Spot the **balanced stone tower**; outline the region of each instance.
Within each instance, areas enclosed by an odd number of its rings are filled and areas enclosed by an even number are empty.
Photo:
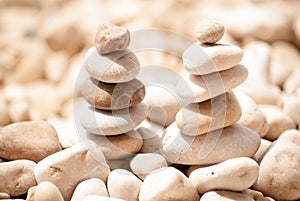
[[[167,160],[174,163],[188,165],[209,165],[218,163],[232,158],[241,157],[250,157],[254,155],[260,144],[260,138],[257,133],[237,123],[242,114],[241,108],[237,99],[231,90],[239,85],[246,80],[248,73],[247,69],[238,63],[242,60],[243,52],[239,47],[227,44],[216,43],[224,35],[224,26],[214,21],[203,21],[198,25],[196,33],[199,42],[193,44],[185,50],[182,57],[185,68],[188,73],[178,83],[176,87],[180,96],[189,103],[181,108],[176,116],[176,121],[166,129],[166,133],[163,139],[163,153]]]
[[[81,87],[82,95],[86,101],[91,105],[86,106],[84,114],[81,118],[81,125],[87,132],[86,137],[99,145],[103,152],[106,159],[110,160],[124,158],[139,151],[143,143],[142,137],[134,128],[142,122],[147,117],[148,111],[147,105],[141,102],[145,96],[145,87],[143,83],[135,78],[138,74],[140,70],[140,64],[136,55],[127,48],[130,42],[130,34],[127,29],[108,23],[102,23],[98,28],[95,38],[95,45],[89,49],[85,57],[84,66],[90,76]]]

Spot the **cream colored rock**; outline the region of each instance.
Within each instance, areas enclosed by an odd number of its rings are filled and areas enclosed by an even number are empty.
[[[29,106],[28,102],[24,101],[17,100],[12,102],[9,105],[8,114],[9,112],[10,119],[14,122],[29,121]]]
[[[88,179],[81,182],[77,185],[72,195],[71,201],[82,201],[84,197],[88,196],[89,195],[96,195],[101,196],[108,197],[108,192],[105,184],[101,179],[95,178],[90,178],[92,179]]]
[[[180,98],[176,93],[173,88],[167,88],[153,85],[152,87],[151,85],[146,87],[146,91],[147,91],[144,101],[149,107],[149,113],[148,117],[150,121],[166,127],[168,126],[175,121],[175,118],[176,114],[179,110],[182,104]]]
[[[136,153],[140,150],[143,144],[143,140],[141,136],[137,131],[133,130],[124,134],[113,136],[101,136],[88,133],[86,135],[88,139],[96,143],[100,148],[103,152],[105,158],[110,160],[124,158]]]
[[[34,201],[64,201],[63,197],[62,197],[61,193],[57,187],[53,183],[46,181],[38,184],[35,189],[34,196]]]
[[[300,123],[300,115],[299,117],[300,109],[300,94],[298,95],[283,95],[282,98],[282,108],[283,112],[289,116],[299,127]]]
[[[97,80],[108,83],[113,83],[126,82],[131,80],[135,78],[138,74],[140,70],[140,64],[138,59],[134,53],[127,49],[127,50],[115,52],[103,55],[99,55],[95,47],[91,47],[85,56],[84,66],[90,75]]]
[[[23,194],[26,193],[29,188],[36,185],[36,182],[33,173],[36,163],[32,161],[26,160],[14,160],[16,161],[6,162],[0,163],[0,176],[1,180],[0,185],[0,192],[3,192],[8,194],[11,196],[18,196]]]
[[[144,180],[147,175],[151,172],[158,169],[163,168],[168,166],[166,159],[161,155],[160,154],[152,153],[145,153],[143,154],[138,154],[134,157],[132,159],[130,162],[130,167],[133,173],[138,176],[141,180]]]
[[[228,159],[239,157],[249,157],[253,156],[259,147],[260,143],[260,138],[258,134],[252,130],[239,124],[235,124],[226,128],[213,131],[207,134],[194,137],[181,134],[179,130],[174,123],[172,125],[168,127],[165,134],[163,138],[163,155],[169,162],[188,165],[206,165],[218,163],[224,161]]]
[[[128,109],[125,109],[113,111],[104,111],[95,109],[91,107],[85,103],[84,103],[75,108],[80,110],[78,113],[82,127],[91,133],[99,135],[105,135],[107,136],[112,135],[116,135],[127,132],[133,129],[143,121],[147,117],[148,113],[148,109],[146,104],[142,103]]]
[[[110,198],[102,196],[93,195],[89,195],[85,197],[82,201],[126,201],[122,199],[114,198],[110,197]]]
[[[225,30],[224,26],[220,23],[214,20],[201,20],[198,24],[196,28],[196,36],[198,40],[202,43],[215,43],[221,39],[224,34]]]
[[[218,164],[202,168],[197,169],[191,172],[189,179],[197,189],[199,194],[203,194],[209,191],[218,189],[236,191],[242,191],[247,189],[253,185],[257,178],[259,173],[259,167],[257,163],[252,159],[244,157],[230,159]]]
[[[204,134],[214,130],[218,129],[232,125],[238,121],[242,115],[242,111],[239,103],[234,94],[230,90],[228,93],[222,94],[212,99],[203,102],[197,103],[192,103],[187,105],[180,109],[176,116],[176,123],[181,132],[182,133],[191,136],[195,136]]]
[[[259,107],[265,115],[267,119],[267,121],[269,125],[269,129],[267,133],[264,137],[265,138],[272,141],[277,139],[280,135],[280,134],[286,130],[296,128],[296,125],[292,119],[287,115],[279,108],[275,106],[271,105],[261,105]]]
[[[300,146],[300,131],[295,129],[288,129],[290,130],[285,130],[279,137],[278,139],[282,139],[287,140],[296,144],[299,146]]]
[[[65,200],[70,200],[72,193],[76,187],[81,181],[91,178],[98,178],[106,182],[107,177],[110,171],[103,154],[99,147],[94,144],[84,144],[89,147],[89,149],[85,148],[80,144],[76,145],[64,150],[51,155],[39,162],[35,168],[34,173],[37,182],[40,183],[44,181],[50,181],[58,187],[62,194]],[[91,151],[96,152],[96,154],[92,154]]]
[[[295,94],[300,95],[300,69],[294,69],[294,70],[290,75],[285,81],[283,85],[283,89],[286,93],[291,94]]]
[[[265,195],[270,196],[277,200],[298,200],[300,197],[300,184],[299,186],[300,178],[300,158],[299,154],[300,150],[300,147],[293,143],[285,140],[278,140],[273,143],[259,163],[260,166],[259,171],[259,177],[254,185],[254,189],[261,191]]]
[[[1,129],[0,138],[0,156],[4,158],[9,160],[20,159],[26,159],[31,160],[37,162],[41,160],[47,156],[52,154],[61,150],[62,148],[59,142],[57,134],[55,130],[48,122],[42,121],[30,121],[26,122],[22,122],[11,124]]]
[[[123,199],[127,201],[138,201],[138,198],[140,190],[142,183],[142,181],[129,171],[122,169],[115,169],[109,174],[107,182],[107,186],[110,197],[113,197]]]
[[[249,195],[248,195],[240,193],[229,191],[225,191],[221,190],[223,191],[211,191],[206,193],[201,197],[200,201],[256,201]]]
[[[203,75],[215,72],[223,71],[231,68],[237,65],[242,60],[243,54],[242,50],[238,47],[233,45],[221,44],[207,44],[195,43],[190,46],[184,51],[182,56],[185,68],[190,74],[199,75]]]
[[[35,197],[35,191],[37,186],[33,186],[29,188],[27,192],[26,201],[34,201],[35,200],[34,195]]]
[[[187,75],[182,79],[178,83],[176,87],[179,95],[185,100],[189,102],[201,102],[217,96],[231,90],[239,85],[247,79],[248,73],[247,69],[241,65],[237,65],[230,69],[215,73],[208,74],[203,76],[195,75]]]
[[[254,154],[252,158],[257,161],[259,161],[261,157],[265,153],[268,148],[272,143],[271,141],[267,140],[262,138],[261,141],[260,146],[256,153]]]
[[[259,108],[253,100],[252,98],[245,94],[240,92],[235,93],[235,94],[239,102],[241,107],[242,113],[241,117],[238,122],[239,123],[255,131],[262,137],[266,135],[269,129],[269,124],[268,126],[267,120],[264,114]]]
[[[172,167],[168,167],[166,168],[162,168],[154,171],[149,174],[145,179],[140,191],[139,198],[140,201],[147,201],[172,200],[185,201],[183,200],[195,201],[199,201],[199,196],[196,189],[188,179],[185,175],[178,170]]]
[[[262,199],[264,199],[264,195],[259,191],[258,191],[251,189],[245,189],[247,190],[243,190],[242,193],[243,194],[249,195],[256,201]]]

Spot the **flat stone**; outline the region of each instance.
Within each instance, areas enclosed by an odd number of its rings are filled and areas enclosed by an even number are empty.
[[[252,159],[245,157],[236,158],[230,159],[218,164],[206,167],[199,168],[191,172],[189,179],[198,190],[199,194],[203,194],[209,191],[218,189],[236,191],[242,191],[247,189],[253,185],[256,180],[258,176],[259,171],[259,167],[257,163]]]
[[[200,201],[256,201],[249,195],[248,195],[240,193],[229,191],[223,191],[218,190],[220,191],[211,191],[206,193],[201,197]]]
[[[0,157],[10,160],[22,159],[26,159],[31,160],[37,162],[41,160],[47,156],[59,151],[62,150],[57,134],[55,130],[48,122],[42,121],[30,121],[28,122],[20,122],[12,124],[2,128],[0,134]]]
[[[201,20],[198,24],[196,28],[196,36],[199,41],[203,43],[215,43],[221,39],[225,32],[225,30],[224,26],[220,23],[214,20]]]
[[[238,121],[242,115],[242,111],[238,101],[233,93],[230,91],[226,93],[200,103],[192,103],[187,105],[180,109],[176,116],[176,123],[182,134],[193,136],[204,134],[214,130],[218,129],[232,125]]]
[[[149,174],[145,179],[140,191],[139,198],[140,201],[147,201],[152,200],[150,201],[173,200],[182,200],[197,201],[199,200],[199,196],[196,189],[184,174],[178,170],[172,167],[168,167],[166,168],[162,168],[154,171]]]
[[[78,117],[80,118],[80,122],[82,126],[87,132],[99,135],[103,135],[107,136],[120,134],[125,133],[133,129],[138,125],[145,119],[147,118],[148,112],[148,108],[143,102],[133,107],[120,110],[110,111],[105,111],[96,109],[86,104],[88,103],[82,103],[76,106],[79,110]]]
[[[36,185],[36,183],[33,172],[36,165],[36,163],[32,161],[28,160],[15,160],[13,161],[0,163],[0,176],[1,180],[0,185],[0,192],[3,192],[8,194],[11,196],[18,196],[26,193],[29,188]]]
[[[114,51],[118,51],[126,49],[129,45],[130,41],[130,35],[129,31],[125,28],[106,22],[101,24],[97,27],[97,32],[95,38],[95,47],[96,47],[99,54],[106,54]]]
[[[166,130],[163,139],[163,155],[169,162],[187,165],[208,165],[222,162],[229,159],[239,157],[252,157],[260,146],[260,137],[256,132],[241,125],[237,124],[221,129],[216,130],[204,135],[196,136],[189,136],[182,134],[175,124],[171,124]]]
[[[46,181],[38,184],[35,189],[34,196],[34,201],[64,201],[64,200],[59,190],[53,183]]]
[[[113,83],[126,82],[131,80],[135,78],[138,74],[140,70],[140,63],[138,59],[134,53],[127,49],[123,51],[115,52],[103,55],[99,55],[97,51],[94,47],[91,47],[85,56],[84,66],[90,75],[97,80],[108,83]]]
[[[65,200],[70,200],[73,192],[78,184],[82,181],[91,178],[98,178],[106,182],[108,175],[110,171],[108,164],[107,166],[103,153],[98,146],[97,148],[95,144],[89,145],[88,149],[80,144],[76,145],[51,155],[47,157],[41,161],[37,164],[34,170],[34,175],[37,182],[40,183],[44,181],[48,181],[51,182],[57,186],[62,194]],[[90,150],[97,149],[97,155],[93,154]]]
[[[104,155],[106,159],[111,160],[124,158],[132,155],[138,152],[141,148],[143,144],[143,140],[139,132],[138,132],[134,130],[127,132],[127,133],[114,136],[101,136],[88,133],[86,135],[88,139],[96,143],[100,148],[103,152]]]
[[[226,92],[236,87],[246,80],[248,73],[247,69],[241,65],[237,65],[232,68],[219,72],[201,76],[199,75],[185,75],[184,78],[179,81],[176,86],[178,94],[185,100],[189,102],[201,102],[210,99]]]
[[[243,56],[242,49],[238,47],[233,45],[221,44],[208,44],[194,43],[184,51],[183,56],[182,56],[185,68],[190,74],[199,75],[203,75],[207,74],[226,70],[231,68],[237,65],[241,60]]]
[[[126,108],[134,106],[141,102],[145,96],[145,87],[143,83],[136,79],[127,82],[115,84],[100,82],[92,78],[86,80],[86,81],[82,86],[81,91],[83,96],[87,102],[96,108],[103,110],[117,110]]]

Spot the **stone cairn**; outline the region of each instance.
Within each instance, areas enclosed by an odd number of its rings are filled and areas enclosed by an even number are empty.
[[[82,94],[85,100],[90,104],[81,118],[82,127],[87,131],[86,137],[96,143],[102,150],[106,159],[109,160],[124,158],[139,151],[142,146],[143,141],[141,135],[133,129],[142,122],[147,117],[148,111],[146,104],[141,103],[145,96],[145,87],[143,83],[135,78],[138,74],[140,70],[140,64],[136,55],[127,48],[130,42],[130,35],[127,29],[108,23],[102,23],[98,28],[95,38],[95,45],[89,49],[85,58],[84,65],[90,76],[81,87]]]

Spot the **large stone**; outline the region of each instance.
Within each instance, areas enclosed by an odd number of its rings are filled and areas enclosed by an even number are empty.
[[[195,136],[189,136],[182,134],[175,124],[171,124],[166,130],[166,132],[163,138],[163,154],[168,161],[175,163],[189,165],[206,165],[218,163],[224,161],[228,159],[239,157],[252,157],[255,153],[259,147],[260,143],[260,138],[258,134],[254,131],[243,126],[239,124],[235,124],[231,126],[227,127],[223,129],[219,129],[206,134],[194,137]]]

